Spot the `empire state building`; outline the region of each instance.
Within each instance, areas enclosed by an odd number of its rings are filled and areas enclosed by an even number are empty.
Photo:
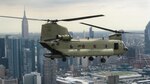
[[[24,15],[22,21],[22,38],[27,39],[28,39],[29,34],[28,29],[28,22],[26,16],[25,9],[24,11]]]

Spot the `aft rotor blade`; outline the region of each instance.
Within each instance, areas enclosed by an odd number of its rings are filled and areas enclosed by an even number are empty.
[[[93,27],[104,30],[116,33],[120,33],[125,34],[123,33],[132,34],[143,34],[145,33],[135,32],[128,32],[121,30],[119,31],[106,28],[101,27],[94,25],[86,23],[80,22],[81,24]]]
[[[81,24],[82,24],[93,27],[104,30],[112,32],[119,33],[119,31],[106,28],[101,27],[94,25],[81,22]]]
[[[145,33],[139,32],[125,32],[123,33],[134,34],[143,34]]]
[[[63,19],[57,21],[72,21],[79,20],[92,18],[105,16],[101,14],[99,15],[95,15],[89,16],[79,17],[75,18]]]
[[[28,20],[41,21],[51,21],[47,19],[39,19],[31,18],[27,18]],[[8,18],[19,19],[23,19],[23,17],[19,17],[9,16],[0,16],[1,17]]]

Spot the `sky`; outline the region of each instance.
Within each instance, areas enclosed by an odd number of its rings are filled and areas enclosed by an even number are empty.
[[[77,17],[92,15],[100,14],[104,14],[106,16],[102,17],[94,18],[91,19],[81,20],[70,22],[59,22],[57,23],[61,25],[67,27],[69,31],[77,32],[88,31],[89,27],[78,23],[83,22],[84,22],[88,23],[107,28],[110,28],[116,30],[124,30],[128,31],[133,30],[139,30],[143,31],[150,20],[150,0],[0,0],[0,17],[1,15],[12,16],[23,17],[23,12],[25,7],[26,12],[26,16],[29,18],[48,19],[61,19]],[[0,33],[21,33],[21,24],[22,20],[4,18],[0,18]],[[36,33],[41,31],[41,25],[46,23],[47,22],[33,21],[28,21],[29,25],[29,32],[32,33],[36,32]],[[99,31],[101,30],[95,29],[93,30],[95,31]]]

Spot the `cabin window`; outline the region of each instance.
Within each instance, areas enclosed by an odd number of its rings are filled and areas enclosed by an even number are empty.
[[[107,44],[106,43],[105,48],[108,48]]]
[[[120,49],[119,48],[119,44],[118,43],[114,43],[114,50]]]
[[[73,49],[73,45],[70,45],[70,49]]]
[[[82,48],[85,48],[85,45],[83,43]]]
[[[94,43],[93,48],[96,48],[96,45]]]
[[[78,47],[81,47],[81,45],[78,45]]]

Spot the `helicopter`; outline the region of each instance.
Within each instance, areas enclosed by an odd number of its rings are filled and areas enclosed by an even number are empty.
[[[128,32],[113,30],[110,29],[97,26],[81,22],[81,24],[97,28],[102,29],[108,31],[114,32],[115,34],[109,36],[109,39],[95,39],[74,40],[72,36],[69,33],[67,28],[57,24],[57,22],[62,21],[72,21],[86,19],[105,16],[101,14],[100,15],[96,15],[80,17],[75,18],[63,19],[57,20],[59,19],[53,20],[47,19],[43,19],[27,18],[28,20],[45,21],[48,23],[42,25],[40,40],[40,42],[39,42],[42,46],[52,52],[44,54],[44,56],[49,58],[53,60],[56,58],[62,58],[62,61],[66,61],[68,56],[69,58],[70,56],[79,57],[89,57],[87,58],[91,61],[95,60],[93,56],[101,56],[100,62],[105,63],[106,61],[107,60],[103,57],[108,57],[116,55],[122,55],[128,50],[123,41],[122,40],[122,33],[128,33]],[[1,17],[7,18],[22,19],[22,17],[3,16],[0,16]]]

